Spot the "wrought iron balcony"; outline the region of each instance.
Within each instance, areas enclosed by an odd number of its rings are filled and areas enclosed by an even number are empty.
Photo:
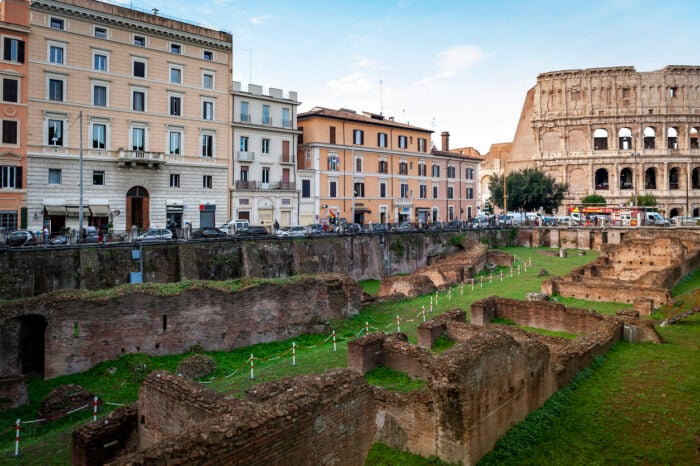
[[[160,168],[160,166],[166,163],[165,156],[163,152],[153,152],[138,150],[126,150],[121,147],[118,151],[119,156],[118,159],[118,166],[122,168],[134,168],[138,165],[143,165],[149,168]]]

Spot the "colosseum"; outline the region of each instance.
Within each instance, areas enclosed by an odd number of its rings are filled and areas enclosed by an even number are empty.
[[[529,167],[539,167],[555,179],[569,184],[569,191],[562,208],[574,204],[589,194],[601,194],[609,203],[629,204],[636,195],[652,194],[667,217],[682,216],[700,216],[700,66],[673,66],[655,71],[638,72],[631,66],[556,71],[540,74],[534,87],[528,91],[512,146],[511,157],[506,166],[507,172]]]

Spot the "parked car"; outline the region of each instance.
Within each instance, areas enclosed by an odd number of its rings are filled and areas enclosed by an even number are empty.
[[[324,229],[322,224],[311,224],[307,226],[308,230],[308,234],[311,235],[322,235],[327,233]]]
[[[195,230],[192,232],[190,237],[193,239],[201,239],[222,238],[228,236],[226,232],[214,227],[204,227]]]
[[[414,231],[415,229],[414,225],[410,222],[402,222],[398,227],[398,231],[406,232],[410,231]]]
[[[267,236],[269,234],[265,226],[249,226],[240,228],[236,232],[234,236],[239,237]]]
[[[363,230],[362,225],[354,223],[345,223],[343,226],[343,230],[345,234],[355,234],[363,232]]]
[[[376,224],[372,224],[368,231],[371,233],[385,233],[389,231],[389,229],[386,224],[378,223]]]
[[[462,224],[463,223],[458,220],[451,220],[446,223],[443,228],[445,230],[454,231],[461,230],[462,228]]]
[[[53,245],[64,245],[68,244],[68,237],[62,234],[58,234],[53,236],[49,239],[49,243]]]
[[[306,236],[306,228],[302,226],[284,226],[277,230],[276,235],[279,237],[302,237]]]
[[[16,230],[7,235],[7,245],[13,247],[29,246],[37,244],[37,239],[35,233],[29,230]]]
[[[136,238],[140,241],[148,241],[169,240],[173,239],[173,235],[171,230],[163,228],[151,228]]]
[[[249,221],[244,219],[237,219],[235,220],[230,220],[221,225],[219,229],[229,234],[233,234],[242,228],[249,227]]]

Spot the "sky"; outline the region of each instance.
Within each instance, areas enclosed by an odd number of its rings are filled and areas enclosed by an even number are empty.
[[[261,0],[110,0],[140,9],[158,8],[161,14],[233,33],[233,80],[242,82],[245,90],[248,83],[297,92],[301,113],[317,106],[380,113],[395,120],[434,131],[433,141],[439,148],[441,131],[450,132],[450,148],[473,146],[484,155],[492,144],[512,141],[527,91],[536,84],[537,74],[557,70],[634,65],[637,71],[655,71],[667,65],[700,65],[698,0],[597,0],[583,1],[431,0],[355,0],[351,1]]]

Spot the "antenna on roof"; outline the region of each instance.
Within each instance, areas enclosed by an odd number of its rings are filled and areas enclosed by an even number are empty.
[[[380,115],[383,115],[383,82],[380,78],[379,84],[380,82]]]
[[[157,16],[157,15],[159,11],[159,9],[155,8],[152,9],[152,14],[156,16]]]

